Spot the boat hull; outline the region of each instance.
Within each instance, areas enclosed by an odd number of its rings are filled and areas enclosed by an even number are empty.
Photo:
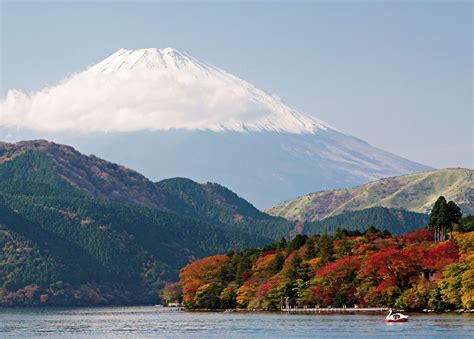
[[[403,318],[399,319],[387,319],[384,321],[391,323],[403,322],[407,322],[408,320],[408,318]]]

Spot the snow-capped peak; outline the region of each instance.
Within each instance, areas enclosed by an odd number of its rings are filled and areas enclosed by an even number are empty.
[[[191,66],[195,67],[200,65],[185,54],[169,47],[164,49],[149,48],[133,50],[120,49],[109,57],[105,59],[89,69],[89,72],[111,73],[123,70],[146,69],[162,69],[175,70],[185,68]]]
[[[149,48],[133,50],[120,49],[102,61],[83,72],[75,74],[58,85],[28,95],[17,91],[9,91],[6,101],[1,103],[2,119],[8,125],[43,130],[78,130],[82,132],[119,132],[145,130],[191,129],[218,131],[266,131],[296,133],[315,133],[319,130],[334,129],[327,124],[284,104],[278,96],[268,94],[247,82],[211,65],[200,61],[190,55],[168,47],[163,49]]]

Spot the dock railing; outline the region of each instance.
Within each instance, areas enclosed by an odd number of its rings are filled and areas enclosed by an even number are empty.
[[[371,307],[367,308],[359,307],[345,307],[347,306],[339,307],[328,307],[324,308],[318,307],[311,307],[303,306],[305,307],[289,306],[282,306],[281,309],[282,312],[291,313],[348,313],[371,312],[385,312],[390,309],[387,307]]]

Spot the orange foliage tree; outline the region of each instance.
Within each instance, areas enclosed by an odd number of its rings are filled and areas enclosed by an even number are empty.
[[[184,267],[180,273],[180,279],[182,286],[182,293],[183,303],[188,307],[194,307],[198,301],[196,299],[198,291],[203,292],[203,286],[214,282],[217,276],[219,276],[229,260],[229,257],[225,255],[214,255],[216,256],[207,257],[196,261]]]

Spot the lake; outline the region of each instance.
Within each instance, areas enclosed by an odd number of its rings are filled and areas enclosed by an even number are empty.
[[[102,308],[56,308],[0,309],[0,337],[31,337],[36,336],[65,337],[69,336],[92,337],[168,337],[172,336],[189,337],[239,337],[243,338],[254,337],[288,337],[292,336],[305,337],[343,337],[347,338],[392,336],[401,337],[472,337],[474,333],[474,314],[412,314],[408,323],[389,324],[384,322],[384,315],[334,315],[292,315],[276,313],[197,313],[174,311],[153,307],[106,307]]]

